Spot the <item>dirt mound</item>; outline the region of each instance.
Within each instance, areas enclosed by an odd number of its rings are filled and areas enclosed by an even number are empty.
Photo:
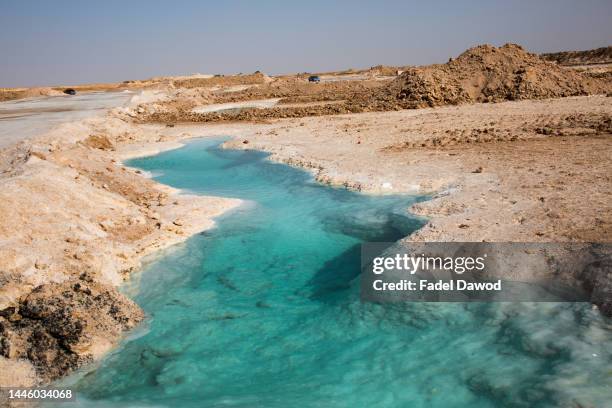
[[[376,76],[395,76],[404,71],[410,67],[402,66],[392,66],[382,65],[378,65],[370,68],[368,71],[371,75]]]
[[[37,87],[39,88],[29,88],[24,91],[23,96],[25,98],[31,97],[50,96],[56,96],[64,94],[61,91],[55,90],[51,88],[41,87]]]
[[[167,92],[167,97],[160,98],[159,101],[139,103],[131,112],[132,117],[142,114],[158,113],[174,115],[178,112],[187,112],[199,105],[205,105],[211,102],[211,92],[206,88],[180,88]]]
[[[0,101],[5,101],[26,98],[48,96],[58,96],[63,94],[62,92],[48,87],[34,87],[36,88],[6,89],[0,89]]]
[[[173,81],[174,86],[178,88],[194,88],[203,87],[226,86],[238,85],[259,84],[270,82],[270,78],[266,75],[260,72],[256,72],[252,74],[224,76],[220,75],[208,78],[194,78],[177,80]]]
[[[83,141],[86,146],[98,149],[105,150],[110,150],[114,148],[113,144],[107,136],[103,135],[92,135]]]
[[[274,81],[268,84],[250,88],[240,92],[224,93],[215,95],[214,99],[214,103],[226,103],[260,99],[281,98],[280,104],[293,103],[301,103],[346,100],[358,98],[362,95],[368,96],[372,94],[372,90],[381,88],[389,82],[369,80],[357,81],[341,81],[325,82],[317,84],[313,84],[297,78],[287,78]]]
[[[578,65],[603,64],[612,63],[612,46],[608,46],[590,50],[580,51],[568,51],[553,53],[545,53],[540,55],[541,58],[551,62],[555,62],[561,65]]]
[[[18,99],[23,98],[23,90],[19,90],[7,88],[8,89],[0,89],[0,102]]]
[[[175,100],[179,103],[186,106],[193,106],[205,104],[210,102],[212,98],[211,93],[208,89],[204,88],[193,88],[189,89],[180,89],[176,90],[175,95]]]
[[[579,73],[562,69],[555,64],[543,60],[536,55],[525,51],[521,46],[514,44],[507,44],[499,48],[488,45],[482,45],[467,50],[456,59],[451,59],[448,63],[409,69],[392,83],[387,91],[396,95],[404,107],[409,108],[476,102],[497,102],[507,100],[534,99],[562,97],[606,92],[606,84],[594,78],[590,78]]]

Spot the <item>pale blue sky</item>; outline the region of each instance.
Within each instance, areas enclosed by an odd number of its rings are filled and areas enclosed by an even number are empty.
[[[138,79],[161,75],[200,73],[233,73],[260,70],[271,74],[367,67],[379,64],[400,65],[442,62],[471,46],[482,43],[500,44],[516,41],[534,52],[595,48],[612,44],[612,0],[466,1],[401,1],[389,0],[367,1],[305,1],[171,1],[62,1],[0,0],[0,87],[70,84]]]

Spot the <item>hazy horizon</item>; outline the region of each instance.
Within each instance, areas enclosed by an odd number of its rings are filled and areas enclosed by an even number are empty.
[[[245,1],[203,2],[192,0],[169,4],[161,1],[123,2],[114,0],[96,4],[72,1],[45,2],[41,1],[4,2],[0,16],[0,50],[4,58],[0,68],[0,87],[45,86],[119,81],[172,75],[249,73],[258,70],[272,75],[301,72],[317,72],[369,67],[376,65],[419,65],[446,61],[472,46],[487,43],[499,46],[508,42],[517,43],[536,53],[598,48],[612,44],[612,1],[596,0],[583,3],[571,0],[530,2],[524,1],[433,1],[429,3],[386,0],[376,2],[338,1],[331,4],[318,0],[296,4],[277,1],[264,1],[257,4]]]

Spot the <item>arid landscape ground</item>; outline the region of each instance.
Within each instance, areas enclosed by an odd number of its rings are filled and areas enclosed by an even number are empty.
[[[0,385],[27,385],[54,380],[109,351],[126,330],[134,327],[144,318],[138,306],[115,289],[146,255],[214,225],[213,217],[238,205],[238,200],[184,195],[145,177],[141,172],[122,166],[122,159],[178,147],[181,140],[194,137],[232,135],[227,147],[268,151],[272,159],[311,170],[319,181],[373,194],[405,192],[431,195],[431,199],[406,210],[429,218],[427,225],[406,239],[422,241],[612,242],[612,90],[611,49],[537,56],[512,43],[502,47],[478,46],[443,64],[419,67],[376,67],[366,70],[320,74],[321,83],[308,83],[308,73],[273,77],[258,72],[247,75],[162,78],[80,88],[76,91],[130,89],[140,91],[128,106],[112,110],[105,116],[67,124],[37,138],[24,140],[0,153]],[[61,87],[30,90],[2,90],[3,100],[60,93]],[[611,303],[600,303],[600,310],[612,315]],[[610,290],[610,275],[598,282]]]

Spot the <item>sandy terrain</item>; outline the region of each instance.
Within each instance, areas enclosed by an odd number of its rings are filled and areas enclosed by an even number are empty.
[[[144,318],[140,308],[115,289],[131,271],[139,268],[141,259],[152,252],[184,240],[195,233],[213,227],[214,217],[238,205],[240,200],[186,195],[148,179],[143,174],[120,165],[123,159],[181,146],[177,143],[164,142],[161,134],[153,129],[143,131],[118,119],[108,118],[93,118],[77,123],[66,124],[33,142],[26,141],[6,152],[12,159],[2,161],[0,200],[0,365],[14,374],[9,378],[0,375],[1,385],[28,384],[39,381],[49,381],[99,357],[115,345],[125,331],[139,323]]]
[[[544,62],[514,45],[503,47],[475,47],[449,63],[410,70],[391,80],[355,80],[308,84],[302,75],[271,80],[261,73],[236,77],[196,76],[177,79],[158,79],[167,88],[146,91],[134,98],[132,106],[116,109],[107,116],[66,124],[37,139],[23,141],[0,152],[0,370],[15,373],[10,379],[0,375],[0,385],[50,381],[105,354],[122,336],[144,318],[141,309],[115,289],[140,263],[142,257],[212,226],[214,217],[240,204],[238,200],[184,195],[120,164],[127,158],[177,147],[181,139],[204,136],[235,135],[226,147],[264,150],[272,153],[271,159],[310,169],[319,181],[371,193],[433,194],[432,199],[409,209],[430,219],[428,224],[408,239],[419,241],[612,241],[612,98],[600,95],[548,99],[552,97],[601,93],[610,87],[607,77],[591,77]],[[242,102],[281,97],[275,107],[241,110],[237,113],[193,113],[195,106]],[[603,305],[602,311],[612,313],[612,305]]]
[[[180,195],[121,165],[121,159],[177,147],[177,141],[189,137],[226,134],[237,136],[227,147],[270,150],[273,159],[311,169],[320,181],[368,192],[438,193],[435,199],[413,207],[411,211],[431,217],[429,223],[409,239],[443,241],[544,241],[567,240],[610,241],[612,236],[610,115],[612,98],[596,96],[539,101],[527,101],[282,120],[261,124],[243,123],[174,126],[134,125],[116,118],[96,118],[65,126],[27,146],[21,146],[21,157],[10,150],[11,160],[4,160],[0,206],[0,265],[2,284],[0,291],[1,366],[14,374],[4,384],[31,384],[56,378],[101,356],[116,344],[124,331],[135,326],[144,317],[137,306],[114,289],[139,263],[143,256],[213,225],[213,217],[239,204],[235,200]],[[501,134],[501,141],[491,140],[491,135]]]
[[[493,102],[542,99],[612,93],[612,80],[607,73],[588,73],[562,67],[555,63],[549,62],[515,44],[507,44],[501,47],[483,45],[471,48],[444,64],[408,68],[398,76],[387,79],[381,76],[364,80],[339,80],[313,84],[301,76],[276,78],[241,91],[225,93],[205,87],[189,89],[200,89],[200,94],[183,96],[181,90],[177,90],[171,99],[155,104],[142,104],[130,116],[144,123],[151,122],[164,123],[240,121],[262,121],[278,118],[297,118],[313,116],[389,111],[480,102]],[[248,108],[230,111],[209,111],[204,107],[209,104],[245,102],[270,98],[280,98],[279,104],[266,109]],[[315,104],[311,102],[331,102],[336,102]],[[345,77],[340,73],[337,78]]]
[[[611,128],[612,98],[593,96],[547,100],[468,105],[427,109],[280,120],[267,124],[223,124],[173,128],[194,135],[236,134],[240,137],[227,143],[228,147],[266,150],[272,153],[272,159],[311,169],[320,181],[368,192],[438,193],[436,199],[418,205],[412,210],[432,218],[429,224],[415,235],[413,239],[451,241],[537,241],[576,240],[608,242],[612,240]]]
[[[78,85],[60,85],[52,87],[42,87],[0,88],[0,102],[28,98],[64,95],[63,91],[69,88],[73,89],[79,94],[93,92],[107,92],[129,90],[156,89],[165,89],[177,87],[182,88],[191,88],[195,86],[224,86],[263,83],[270,80],[268,77],[260,73],[255,73],[248,75],[240,75],[220,76],[201,74],[196,74],[183,76],[167,77],[157,77],[141,80],[127,80],[122,82],[110,83],[102,83]]]

